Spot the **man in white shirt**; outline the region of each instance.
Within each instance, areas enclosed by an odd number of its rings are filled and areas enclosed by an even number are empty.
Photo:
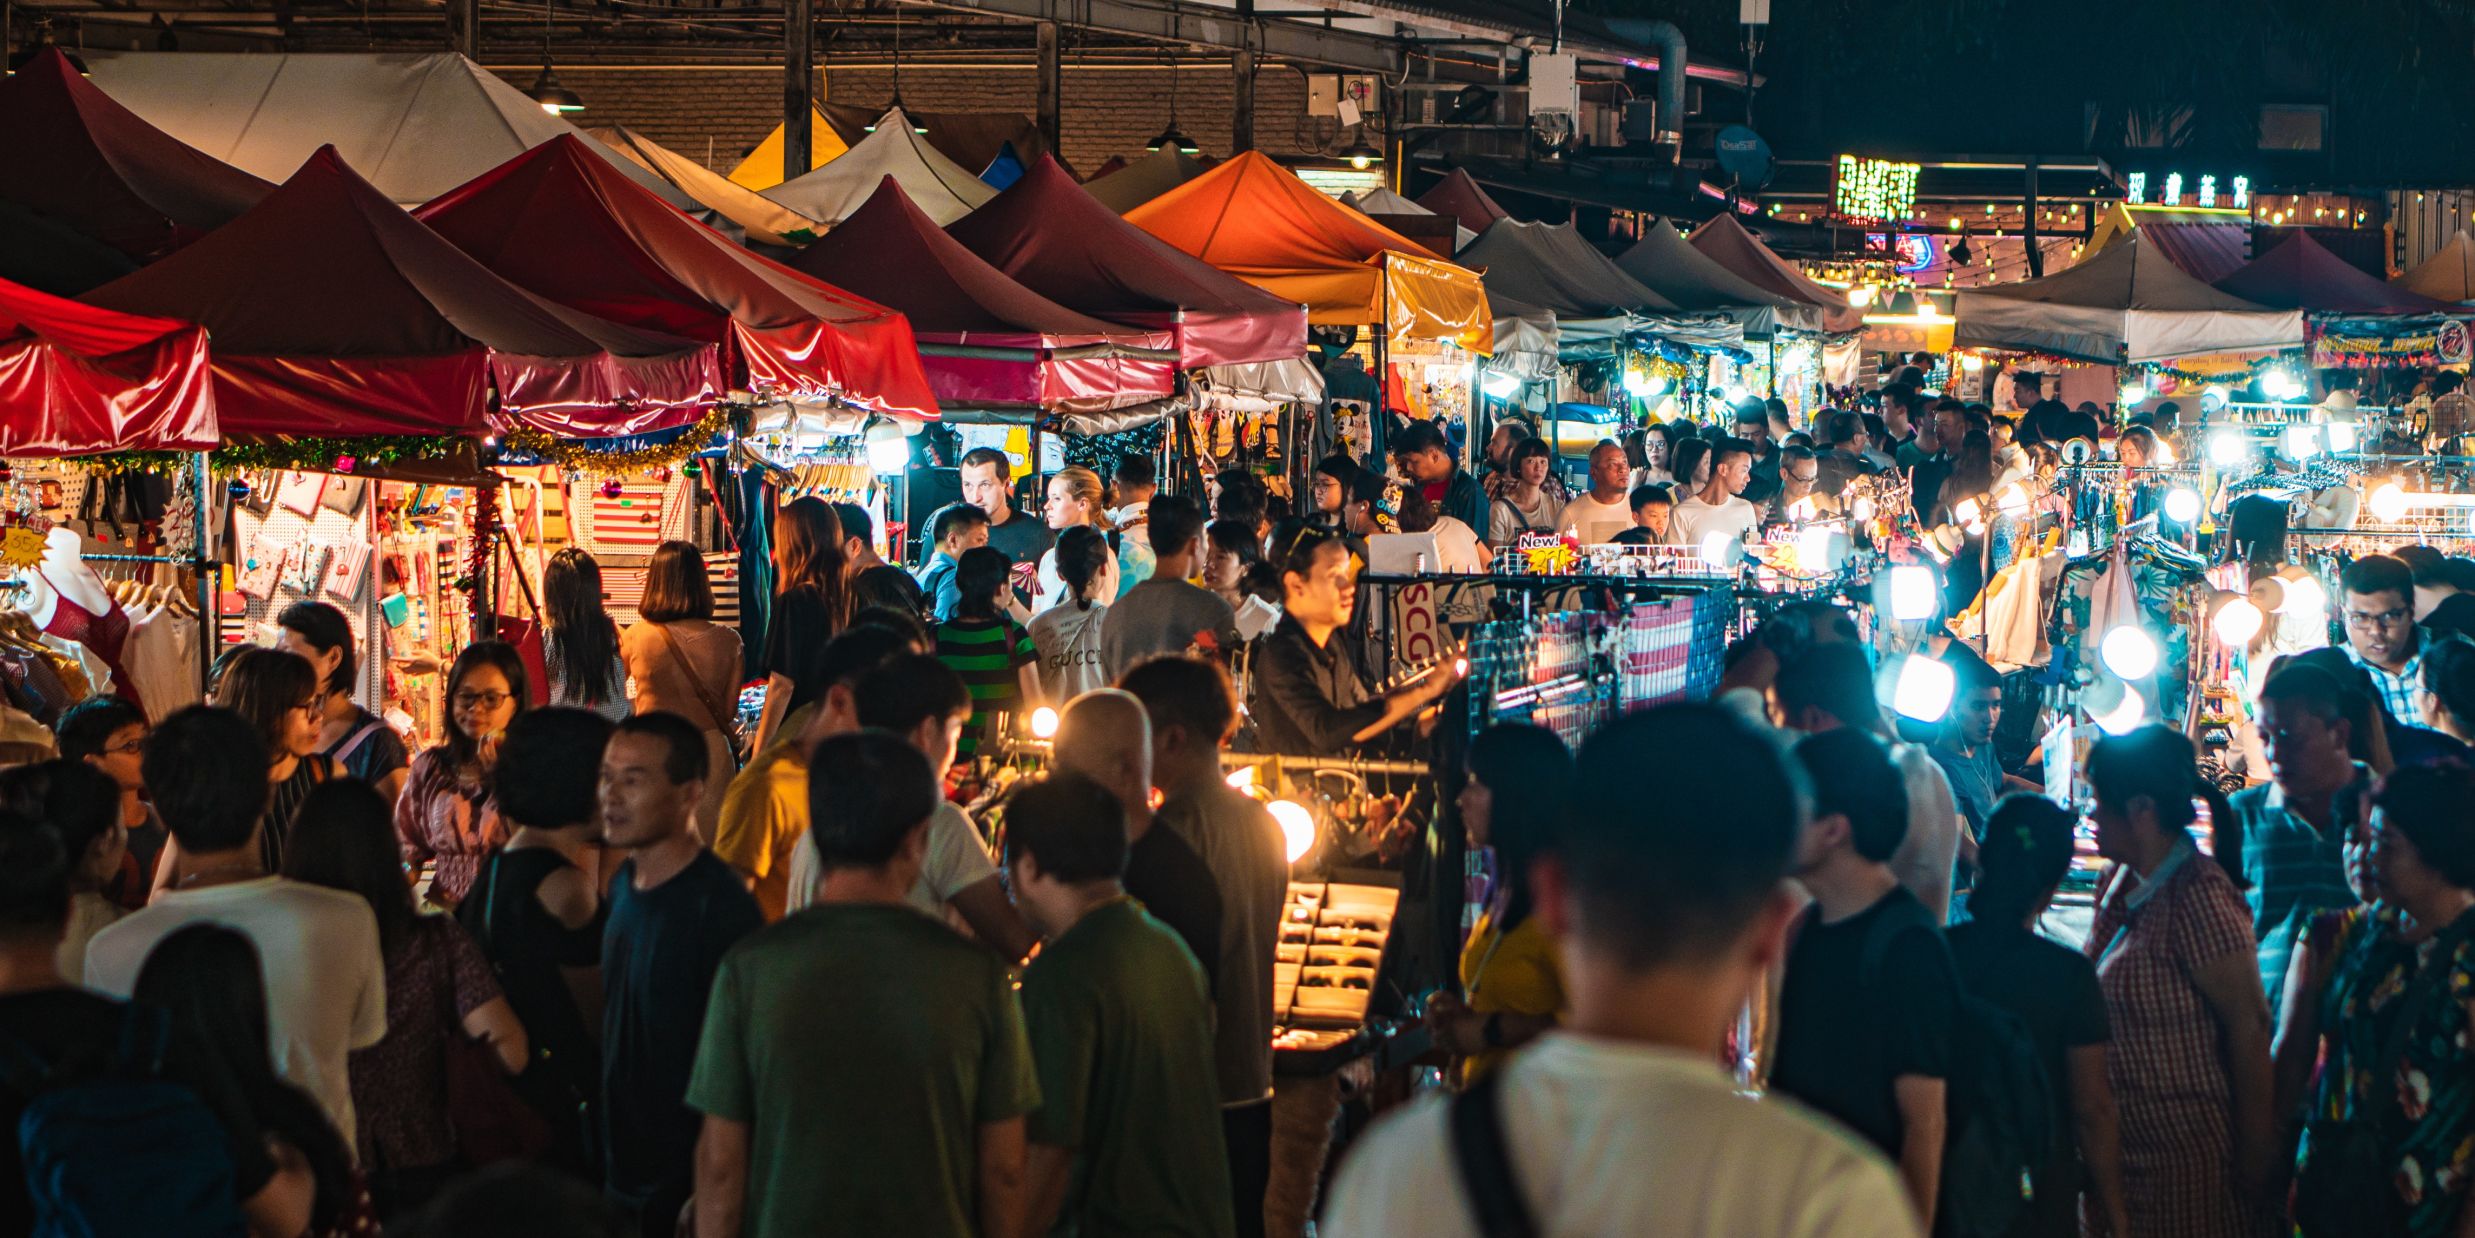
[[[1635,523],[1627,500],[1630,466],[1622,446],[1613,440],[1601,440],[1590,453],[1590,490],[1568,502],[1556,518],[1555,527],[1559,532],[1574,534],[1583,545],[1607,544]]]
[[[1760,510],[1739,496],[1751,479],[1752,445],[1741,439],[1723,439],[1714,449],[1711,479],[1702,491],[1676,504],[1671,517],[1670,544],[1698,547],[1713,534],[1724,535],[1740,545],[1751,538],[1760,526]]]
[[[266,874],[260,859],[260,825],[269,797],[267,750],[255,729],[230,710],[200,706],[182,710],[155,727],[144,749],[142,773],[178,850],[171,884],[146,907],[96,934],[86,951],[85,985],[113,997],[129,997],[142,965],[157,943],[182,927],[209,922],[248,937],[259,954],[267,992],[269,1037],[278,1073],[313,1096],[343,1132],[357,1130],[347,1068],[349,1052],[376,1044],[386,1032],[384,971],[374,914],[358,896]]]
[[[1634,1236],[1762,1235],[1766,1238],[1915,1238],[1918,1222],[1881,1154],[1786,1099],[1745,1100],[1719,1062],[1727,1032],[1766,971],[1779,961],[1796,903],[1785,881],[1805,812],[1804,780],[1770,741],[1717,707],[1676,704],[1623,719],[1592,737],[1578,758],[1577,802],[1556,853],[1535,863],[1536,914],[1558,947],[1570,1012],[1563,1023],[1457,1101],[1431,1094],[1373,1130],[1344,1164],[1320,1231],[1329,1238],[1454,1238],[1485,1233],[1471,1206],[1473,1181],[1496,1181],[1538,1234]],[[1497,1134],[1505,1172],[1499,1180],[1460,1160],[1450,1126],[1455,1117],[1492,1118],[1474,1129]],[[1683,762],[1697,773],[1658,797],[1638,795],[1638,771]],[[1452,1112],[1484,1089],[1499,1109]]]

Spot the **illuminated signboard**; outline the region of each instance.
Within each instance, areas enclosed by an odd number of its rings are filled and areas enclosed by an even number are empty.
[[[2173,207],[2185,205],[2186,184],[2197,185],[2193,204],[2203,208],[2249,209],[2250,204],[2250,182],[2248,177],[2237,175],[2222,181],[2229,191],[2220,193],[2220,178],[2212,174],[2202,175],[2190,182],[2180,171],[2167,172],[2162,178],[2162,191],[2154,205]],[[2125,200],[2128,205],[2151,205],[2149,189],[2150,178],[2147,172],[2130,172],[2125,175]]]
[[[1914,214],[1920,164],[1858,158],[1844,153],[1838,158],[1833,198],[1835,215],[1849,222],[1892,223],[1908,221]]]
[[[1934,236],[1924,233],[1867,233],[1868,249],[1890,253],[1895,273],[1914,274],[1931,266],[1937,258],[1937,245]]]

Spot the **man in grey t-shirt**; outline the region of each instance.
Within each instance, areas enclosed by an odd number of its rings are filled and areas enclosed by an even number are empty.
[[[1181,654],[1197,642],[1198,633],[1206,633],[1224,655],[1237,644],[1233,610],[1226,599],[1186,581],[1195,569],[1203,523],[1202,511],[1187,497],[1155,494],[1146,508],[1156,566],[1153,575],[1127,592],[1109,607],[1102,629],[1102,664],[1112,681],[1143,659],[1159,654]]]

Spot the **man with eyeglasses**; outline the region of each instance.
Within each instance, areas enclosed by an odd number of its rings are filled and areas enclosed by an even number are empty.
[[[2369,673],[2393,719],[2410,720],[2419,717],[2420,661],[2423,649],[2421,633],[2415,622],[2413,572],[2403,561],[2388,555],[2371,555],[2353,562],[2341,576],[2342,615],[2351,658]]]

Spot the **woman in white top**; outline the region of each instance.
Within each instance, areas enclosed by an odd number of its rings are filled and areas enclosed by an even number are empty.
[[[1107,596],[1098,592],[1104,567],[1112,561],[1105,539],[1096,528],[1076,524],[1062,531],[1045,561],[1056,565],[1066,598],[1036,615],[1027,628],[1036,650],[1041,700],[1058,707],[1081,693],[1108,685],[1101,657],[1101,635],[1108,604],[1095,599]]]
[[[1488,540],[1498,547],[1512,546],[1523,533],[1553,533],[1560,504],[1544,487],[1550,468],[1550,451],[1545,441],[1535,438],[1523,438],[1512,449],[1507,464],[1508,483],[1490,505]]]
[[[1064,468],[1048,479],[1044,515],[1048,527],[1060,534],[1073,527],[1090,527],[1103,533],[1107,530],[1104,493],[1098,474],[1080,466]],[[1037,568],[1037,588],[1033,609],[1035,614],[1055,607],[1069,598],[1057,567],[1054,545],[1041,556]],[[1113,555],[1102,571],[1092,591],[1093,598],[1114,599],[1118,593],[1118,572]]]
[[[1644,485],[1672,483],[1675,479],[1669,468],[1674,446],[1672,432],[1664,425],[1654,423],[1628,436],[1628,452],[1634,466],[1627,490],[1637,489]]]

